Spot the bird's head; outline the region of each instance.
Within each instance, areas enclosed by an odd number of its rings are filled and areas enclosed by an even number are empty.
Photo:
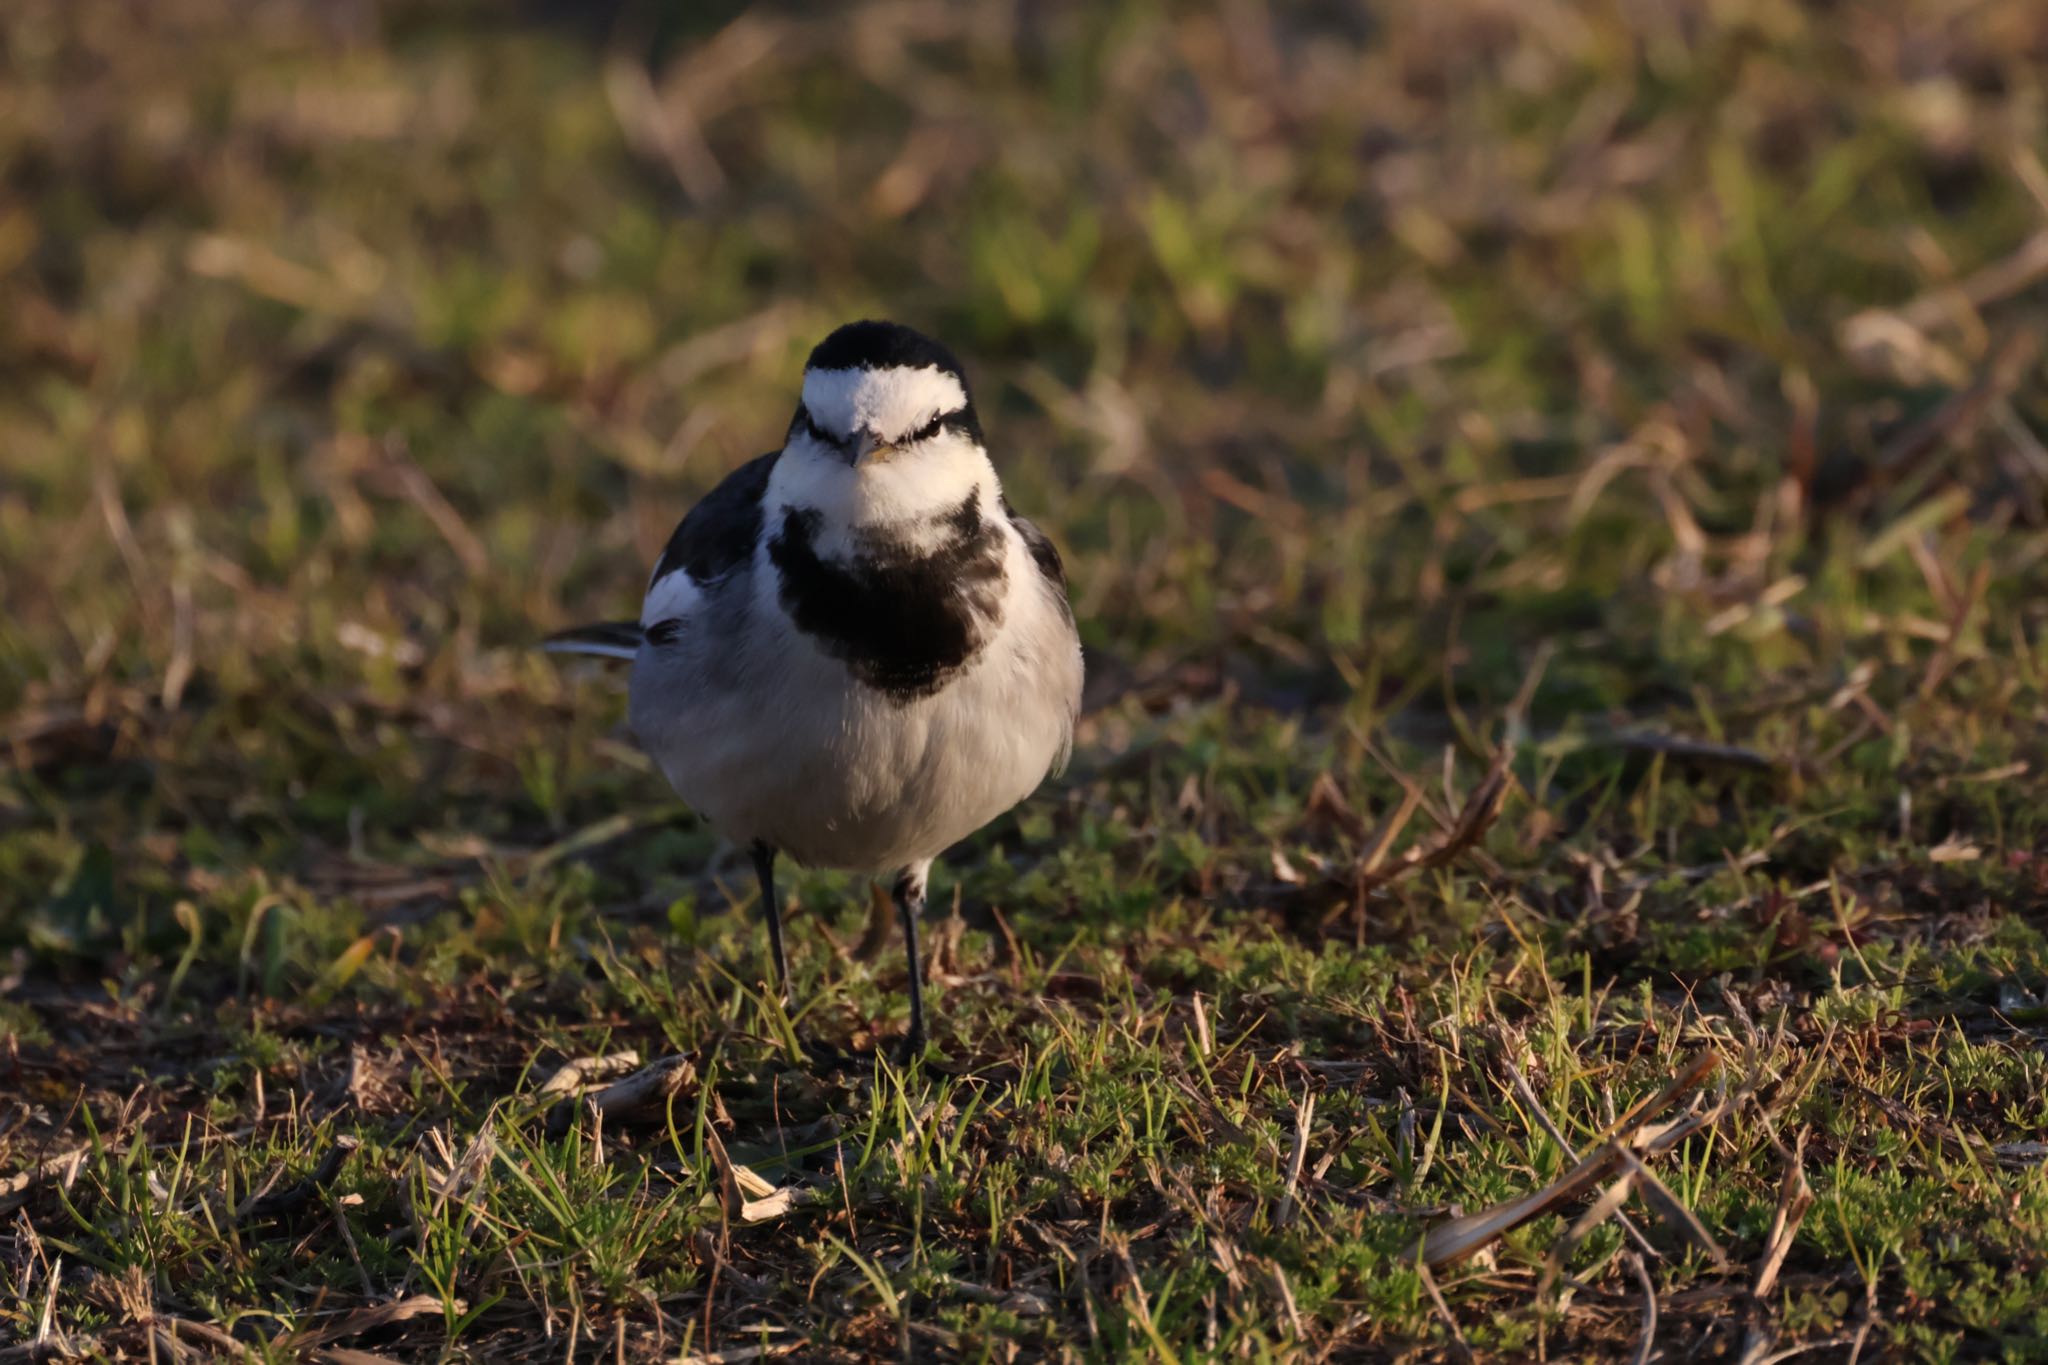
[[[981,447],[981,433],[964,374],[955,356],[941,344],[908,327],[886,321],[859,321],[839,327],[813,350],[805,367],[802,397],[790,426],[787,449],[816,458],[841,461],[857,470],[887,462],[943,460]]]

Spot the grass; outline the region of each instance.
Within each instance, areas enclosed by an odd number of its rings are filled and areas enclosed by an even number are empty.
[[[2048,16],[2028,3],[1315,6],[887,4],[673,16],[658,8],[15,0],[0,23],[0,1099],[0,1359],[363,1352],[395,1358],[1291,1358],[2044,1360],[2048,1350],[2048,389],[2039,350],[2048,255]],[[780,430],[804,350],[836,321],[873,312],[923,324],[967,355],[1010,495],[1064,547],[1091,661],[1089,705],[1072,771],[944,862],[933,884],[934,1054],[906,1072],[871,1058],[904,1024],[900,957],[861,955],[867,888],[823,872],[793,880],[794,1021],[762,996],[765,945],[743,860],[690,818],[624,738],[618,675],[537,657],[543,630],[625,610],[680,511]],[[1554,1182],[1626,1112],[1707,1052],[1721,1067],[1639,1135],[1681,1120],[1615,1220],[1586,1193],[1425,1274],[1419,1236]],[[566,1060],[684,1055],[662,1100],[634,1115],[555,1105],[541,1088]],[[837,1072],[794,1057],[796,1033],[869,1057]],[[1512,782],[1441,842],[1501,752]]]

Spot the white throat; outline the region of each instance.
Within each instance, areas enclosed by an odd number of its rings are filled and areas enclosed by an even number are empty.
[[[934,548],[954,533],[943,519],[971,497],[976,499],[984,517],[993,516],[999,506],[1000,484],[985,450],[963,434],[946,432],[894,457],[853,465],[802,433],[793,436],[774,469],[763,499],[765,527],[779,527],[786,509],[811,510],[819,514],[815,546],[824,558],[847,559],[858,553],[862,541],[881,536],[915,548]]]

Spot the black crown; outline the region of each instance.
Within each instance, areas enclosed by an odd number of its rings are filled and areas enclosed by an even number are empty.
[[[964,372],[956,356],[946,346],[912,328],[890,321],[862,320],[840,326],[812,350],[806,369],[873,369],[897,367],[920,368],[935,367],[965,383]]]

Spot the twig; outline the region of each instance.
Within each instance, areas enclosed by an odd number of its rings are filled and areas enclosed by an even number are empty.
[[[1855,1339],[1848,1335],[1838,1335],[1797,1344],[1784,1350],[1752,1360],[1745,1360],[1741,1365],[1779,1365],[1783,1362],[1814,1351],[1829,1349],[1850,1344]]]
[[[1959,301],[1974,311],[2024,290],[2048,273],[2048,228],[2037,231],[2008,255],[1979,269],[1962,280],[1934,288],[1897,309],[1898,315],[1918,330],[1933,328],[1953,315],[1953,306]]]
[[[1478,842],[1497,817],[1514,779],[1509,766],[1514,752],[1510,745],[1497,749],[1486,774],[1460,808],[1449,829],[1435,839],[1414,845],[1390,862],[1382,863],[1375,848],[1370,864],[1362,859],[1355,873],[1355,889],[1358,896],[1417,871],[1442,866]],[[1401,814],[1401,823],[1421,799],[1411,786]]]
[[[1306,1091],[1296,1113],[1296,1128],[1289,1160],[1284,1192],[1275,1214],[1275,1226],[1286,1227],[1292,1220],[1315,1108],[1315,1095],[1313,1091]]]
[[[1802,1128],[1789,1152],[1772,1136],[1785,1162],[1778,1203],[1750,1291],[1754,1315],[1746,1332],[1739,1365],[1758,1365],[1775,1341],[1768,1300],[1799,1227],[1814,1198],[1803,1172],[1803,1151],[1808,1131]]]
[[[416,1318],[441,1315],[446,1311],[442,1299],[432,1295],[416,1294],[405,1298],[360,1307],[328,1323],[293,1334],[279,1344],[286,1354],[321,1346]]]
[[[1900,432],[1878,454],[1870,483],[1879,488],[1900,482],[1937,450],[1969,441],[1996,404],[2015,391],[2028,375],[2042,343],[2039,334],[2023,327],[2007,336],[1990,356],[1979,379],[1941,404],[1934,412]]]
[[[217,1327],[190,1319],[167,1316],[158,1316],[152,1320],[152,1325],[164,1328],[167,1334],[174,1339],[184,1337],[206,1345],[216,1352],[229,1358],[242,1359],[254,1359],[255,1353],[250,1346]]]
[[[1565,1137],[1535,1095],[1532,1087],[1519,1067],[1511,1058],[1506,1060],[1509,1076],[1523,1102],[1528,1105],[1538,1122],[1570,1161],[1578,1162],[1581,1158],[1580,1154]],[[1615,1216],[1628,1235],[1646,1255],[1657,1260],[1658,1255],[1638,1225],[1623,1211],[1617,1209]]]
[[[1287,1314],[1294,1338],[1298,1342],[1306,1342],[1306,1332],[1290,1285],[1283,1268],[1278,1261],[1272,1261],[1270,1268],[1276,1292]]]
[[[1687,1205],[1641,1162],[1634,1152],[1623,1146],[1620,1150],[1620,1162],[1635,1176],[1644,1199],[1657,1213],[1661,1222],[1690,1241],[1708,1256],[1719,1269],[1727,1266],[1726,1253]]]
[[[403,497],[415,504],[453,552],[471,579],[483,578],[490,569],[490,555],[461,514],[397,441],[386,442],[381,476]]]
[[[24,1170],[0,1179],[0,1214],[6,1213],[26,1202],[37,1185],[50,1178],[56,1178],[68,1188],[88,1153],[88,1148],[80,1147],[45,1159]]]
[[[1476,1214],[1454,1219],[1430,1230],[1419,1247],[1421,1259],[1431,1266],[1467,1258],[1518,1226],[1584,1193],[1624,1164],[1623,1150],[1640,1128],[1711,1073],[1719,1063],[1718,1054],[1709,1049],[1697,1055],[1664,1089],[1636,1106],[1612,1126],[1599,1149],[1543,1189]],[[1696,1128],[1701,1119],[1675,1122],[1645,1141],[1647,1146],[1662,1149]]]
[[[1160,1334],[1153,1319],[1139,1272],[1130,1253],[1128,1238],[1118,1233],[1109,1233],[1107,1243],[1118,1259],[1126,1275],[1137,1320],[1146,1335],[1166,1360],[1174,1358]]]
[[[1816,1199],[1804,1174],[1802,1161],[1807,1132],[1803,1128],[1795,1138],[1793,1148],[1787,1159],[1777,1208],[1767,1235],[1750,1294],[1759,1301],[1768,1299],[1807,1211]]]
[[[1648,1365],[1654,1345],[1658,1320],[1658,1310],[1655,1289],[1642,1256],[1631,1251],[1627,1258],[1643,1290],[1644,1296],[1643,1324],[1638,1348],[1633,1365]]]
[[[638,1051],[628,1049],[619,1052],[571,1059],[555,1071],[536,1093],[536,1100],[546,1102],[573,1096],[588,1084],[629,1073],[642,1064]]]
[[[374,1297],[376,1291],[362,1260],[359,1249],[349,1226],[342,1202],[330,1192],[328,1198],[331,1214],[355,1269],[364,1294],[366,1298]]]
[[[633,1115],[657,1105],[665,1105],[667,1100],[697,1081],[697,1070],[693,1056],[675,1055],[654,1062],[631,1075],[583,1098],[583,1102],[599,1114],[615,1118]],[[549,1118],[549,1131],[566,1130],[573,1113],[572,1102],[565,1100],[556,1105]]]
[[[1426,1258],[1416,1266],[1422,1283],[1438,1314],[1450,1333],[1456,1355],[1468,1365],[1472,1365],[1474,1357],[1431,1272]]]
[[[311,1174],[279,1193],[260,1192],[245,1199],[235,1212],[238,1221],[279,1218],[295,1212],[309,1203],[331,1184],[349,1155],[361,1147],[360,1140],[350,1135],[338,1135]]]
[[[1538,1285],[1538,1298],[1544,1298],[1572,1252],[1599,1226],[1618,1213],[1634,1188],[1637,1177],[1634,1171],[1624,1171],[1621,1176],[1580,1216],[1549,1250]]]

